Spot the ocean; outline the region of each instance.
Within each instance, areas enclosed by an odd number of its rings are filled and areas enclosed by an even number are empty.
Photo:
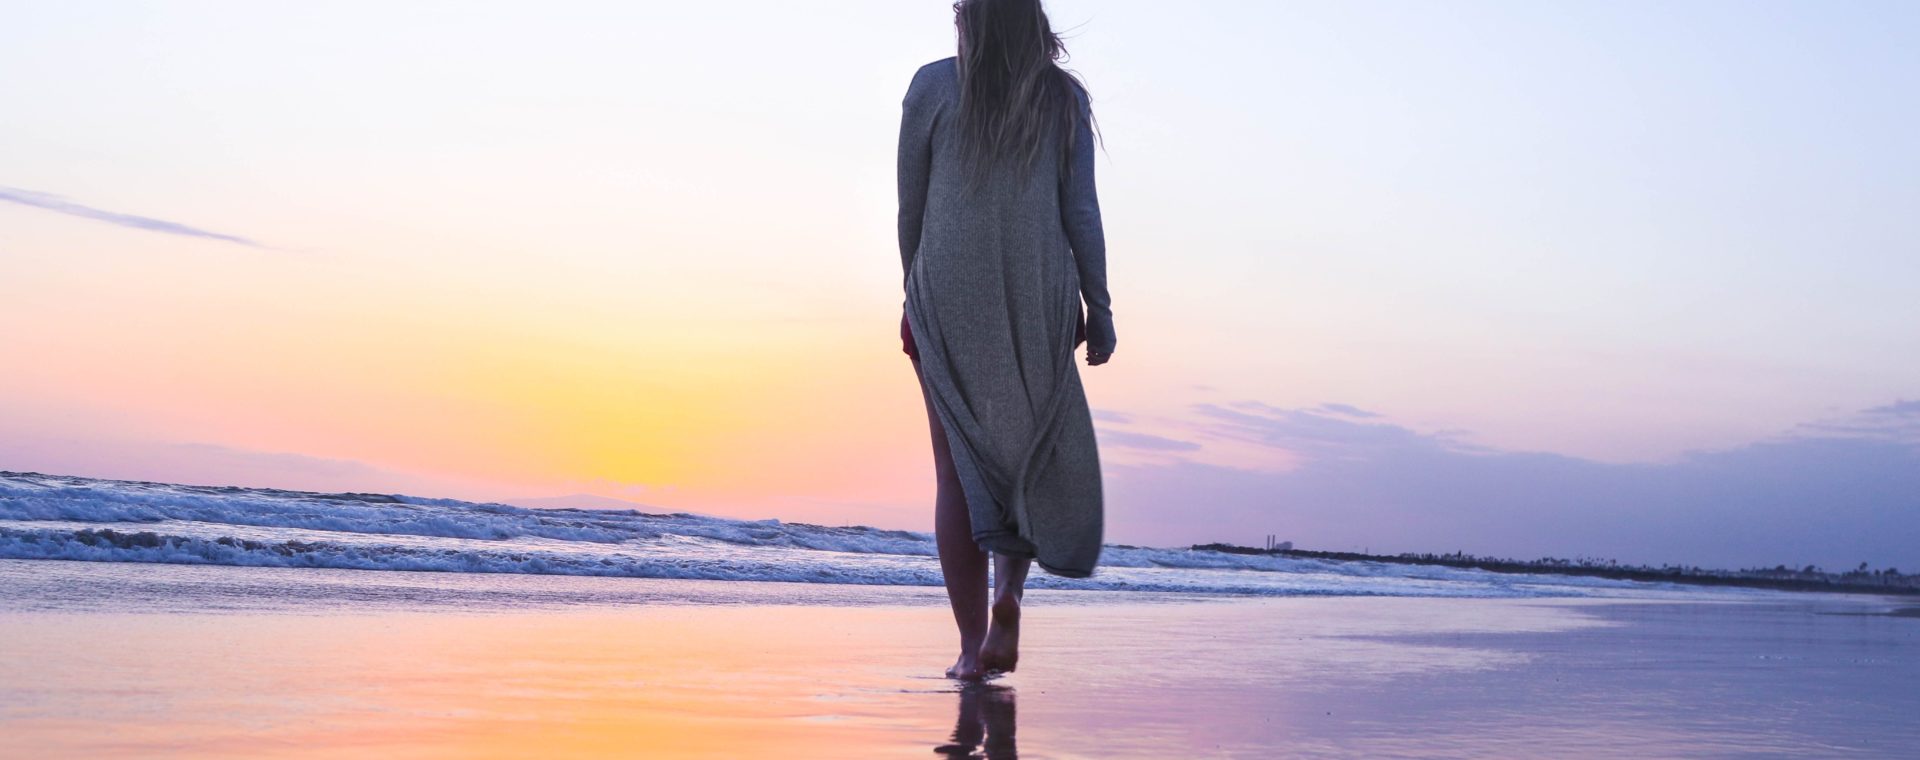
[[[416,496],[188,485],[0,472],[0,559],[49,560],[186,565],[773,582],[866,586],[939,586],[941,581],[932,534],[858,526],[827,526],[777,520],[739,520],[693,514],[594,509],[540,509]],[[1095,577],[1068,579],[1034,573],[1029,588],[1261,596],[1376,596],[1503,598],[1603,597],[1675,598],[1740,596],[1743,591],[1540,574],[1511,574],[1452,568],[1110,545]]]

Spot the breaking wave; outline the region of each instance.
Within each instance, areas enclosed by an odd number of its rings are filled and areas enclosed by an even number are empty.
[[[942,582],[930,533],[628,510],[546,509],[382,494],[332,494],[253,488],[196,486],[0,472],[0,558],[271,567],[527,574],[876,585],[934,586]],[[1487,597],[1606,596],[1660,586],[1607,579],[1494,573],[1450,568],[1108,545],[1094,578],[1068,579],[1036,574],[1029,586],[1045,588],[1269,595],[1367,595]]]

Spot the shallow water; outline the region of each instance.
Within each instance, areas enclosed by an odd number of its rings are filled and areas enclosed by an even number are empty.
[[[0,560],[0,757],[583,757],[613,754],[664,757],[1022,756],[1027,757],[1899,757],[1920,743],[1920,619],[1882,615],[1898,606],[1883,598],[1773,593],[1722,601],[1372,597],[1212,597],[1159,593],[1037,591],[1030,595],[1021,670],[986,687],[961,688],[937,674],[953,657],[952,627],[938,590],[917,587]]]

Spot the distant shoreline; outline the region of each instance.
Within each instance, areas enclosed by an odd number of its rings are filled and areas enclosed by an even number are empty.
[[[1293,549],[1266,549],[1219,543],[1192,545],[1192,550],[1241,555],[1267,555],[1352,562],[1372,562],[1405,565],[1427,565],[1480,570],[1500,573],[1561,575],[1710,586],[1763,588],[1776,590],[1920,596],[1920,585],[1898,585],[1790,578],[1773,578],[1735,575],[1730,572],[1682,568],[1659,568],[1556,563],[1441,555],[1377,555],[1354,552],[1336,552]],[[1887,614],[1904,617],[1920,617],[1920,607],[1906,607]],[[1912,576],[1899,576],[1913,584]]]

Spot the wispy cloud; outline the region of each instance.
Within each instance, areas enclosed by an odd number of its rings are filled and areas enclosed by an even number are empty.
[[[1318,409],[1323,412],[1343,415],[1358,418],[1376,418],[1382,416],[1377,413],[1365,410],[1346,404],[1329,402],[1321,404]]]
[[[1144,433],[1114,430],[1102,427],[1096,429],[1100,444],[1156,451],[1198,451],[1202,446],[1197,443]]]
[[[1920,446],[1920,401],[1899,400],[1891,404],[1870,408],[1844,417],[1803,424],[1789,434],[1798,437],[1834,437],[1879,440]]]
[[[1298,455],[1317,458],[1336,458],[1371,454],[1386,450],[1475,452],[1480,448],[1442,433],[1423,433],[1385,421],[1359,422],[1352,418],[1380,418],[1378,414],[1363,411],[1344,404],[1325,404],[1313,409],[1286,409],[1254,401],[1239,401],[1224,406],[1210,403],[1195,404],[1192,408],[1203,422],[1191,423],[1208,434],[1280,448]]]
[[[68,215],[146,231],[216,240],[265,250],[270,247],[247,238],[210,231],[170,221],[97,209],[70,201],[59,196],[20,189],[0,186],[0,200]]]
[[[1920,418],[1920,401],[1912,401],[1902,400],[1891,404],[1864,410],[1862,414],[1877,416]]]

